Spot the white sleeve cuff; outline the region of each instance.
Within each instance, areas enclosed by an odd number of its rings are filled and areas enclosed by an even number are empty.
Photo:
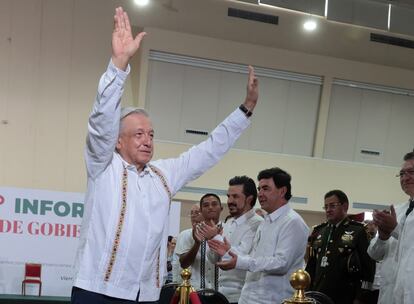
[[[115,74],[119,74],[117,75],[123,80],[125,80],[129,74],[130,72],[130,66],[128,63],[127,69],[124,71],[116,67],[112,61],[112,59],[111,58],[108,67],[108,71],[110,71]]]
[[[243,256],[239,255],[237,258],[236,266],[235,268],[242,270],[249,270],[249,266],[250,258],[249,256]]]

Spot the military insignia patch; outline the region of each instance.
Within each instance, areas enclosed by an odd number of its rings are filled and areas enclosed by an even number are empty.
[[[351,244],[354,238],[353,233],[355,232],[353,231],[345,231],[345,233],[341,236],[341,240],[344,242],[342,243]]]
[[[322,236],[320,235],[318,235],[315,240],[313,244],[314,247],[321,247],[322,243]]]

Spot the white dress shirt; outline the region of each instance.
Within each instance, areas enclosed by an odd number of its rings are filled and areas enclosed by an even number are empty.
[[[87,189],[85,200],[85,210],[75,265],[76,273],[74,285],[86,290],[122,299],[135,300],[140,290],[139,301],[155,301],[159,299],[159,294],[166,268],[168,225],[168,219],[170,200],[164,185],[158,175],[147,165],[141,173],[137,171],[136,167],[127,163],[115,150],[119,131],[120,115],[120,102],[126,77],[130,70],[129,65],[126,72],[118,69],[110,62],[107,70],[100,79],[97,96],[89,119],[86,149]],[[167,185],[173,196],[188,182],[195,179],[219,161],[223,155],[227,152],[250,122],[240,110],[236,110],[222,122],[211,134],[207,140],[193,147],[176,158],[151,162],[165,177]],[[104,279],[108,271],[122,204],[122,178],[125,167],[127,172],[127,206],[116,256],[109,279]]]
[[[381,286],[380,291],[380,295],[385,299],[378,303],[409,304],[414,303],[414,289],[412,285],[414,280],[414,211],[407,216],[405,214],[410,202],[407,202],[396,207],[396,212],[398,225],[392,233],[390,238],[385,241],[378,239],[374,239],[367,252],[375,259],[383,256],[387,263],[382,262],[383,271],[382,280],[386,280],[385,285]]]
[[[179,256],[188,252],[192,248],[195,243],[192,233],[192,229],[188,229],[181,232],[177,238],[177,242],[175,250],[176,254]],[[191,266],[191,284],[196,290],[200,289],[201,281],[200,267],[201,265],[201,253],[200,255],[201,244],[194,261]],[[215,281],[215,265],[209,261],[206,256],[205,265],[205,288],[210,289],[215,289],[214,279]],[[208,247],[207,243],[205,247]]]
[[[231,245],[231,251],[237,254],[245,255],[249,254],[252,248],[254,236],[259,225],[263,220],[263,218],[257,215],[253,209],[252,209],[247,212],[236,219],[231,217],[223,226],[223,235]],[[240,296],[246,277],[246,270],[236,269],[225,271],[220,269],[219,274],[219,291],[226,296],[230,303],[235,303],[239,301]],[[218,256],[209,250],[207,255],[210,262],[215,263],[218,261]]]
[[[239,304],[258,304],[281,303],[283,300],[292,296],[294,291],[289,282],[290,277],[293,272],[304,268],[304,257],[307,240],[309,233],[309,229],[303,220],[301,216],[292,209],[288,203],[270,214],[265,216],[265,220],[259,226],[253,241],[253,247],[250,255],[239,255],[237,259],[236,269],[248,270],[245,283],[240,296]]]
[[[379,293],[378,304],[389,304],[393,303],[393,292],[395,284],[396,265],[395,262],[395,254],[397,246],[397,240],[392,237],[386,241],[379,239],[377,235],[375,238],[371,240],[370,244],[367,251],[370,257],[378,262],[377,264],[376,275],[377,277],[377,271],[378,269],[379,285]]]

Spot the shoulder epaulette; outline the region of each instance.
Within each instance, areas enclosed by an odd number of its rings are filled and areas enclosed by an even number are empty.
[[[363,223],[357,221],[351,220],[349,221],[351,225],[360,226],[360,227],[364,227],[364,223]]]
[[[364,223],[363,223],[349,219],[348,220],[347,226],[348,225],[352,226],[356,227],[355,226],[357,227],[364,228]]]
[[[318,230],[324,227],[329,223],[327,222],[323,222],[325,223],[320,223],[322,224],[312,226],[312,229],[313,231]]]
[[[322,224],[312,226],[312,229],[310,234],[308,238],[308,242],[311,243],[316,236],[318,235],[320,230],[327,225],[327,222],[323,223],[320,223]]]

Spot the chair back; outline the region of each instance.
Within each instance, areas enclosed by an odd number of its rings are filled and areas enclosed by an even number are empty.
[[[27,263],[25,265],[25,278],[41,278],[41,264]]]
[[[26,284],[38,284],[39,286],[39,290],[38,294],[40,297],[41,293],[42,284],[41,279],[41,264],[30,263],[26,263],[25,266],[25,276],[23,281],[22,282],[22,294],[26,296]]]

